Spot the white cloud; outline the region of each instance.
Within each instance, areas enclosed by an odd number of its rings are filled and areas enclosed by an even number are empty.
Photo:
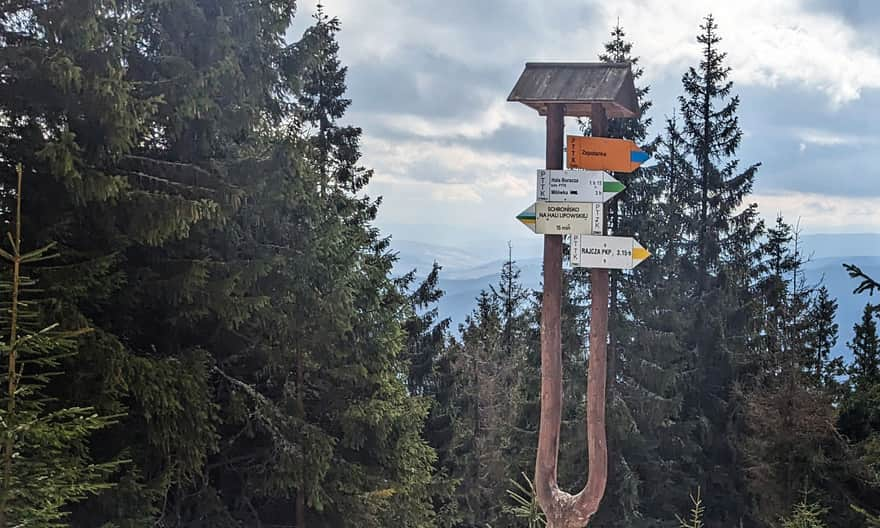
[[[446,202],[462,202],[479,203],[483,201],[483,198],[478,191],[473,185],[463,184],[433,184],[431,190],[431,196],[436,200]]]
[[[700,50],[695,38],[703,16],[710,12],[714,15],[722,38],[721,49],[728,53],[728,65],[733,68],[732,77],[738,84],[777,87],[786,83],[794,83],[825,93],[834,105],[856,101],[863,90],[880,88],[880,55],[873,49],[841,18],[828,13],[816,13],[806,10],[804,1],[786,0],[754,0],[690,2],[620,0],[602,4],[605,24],[612,24],[618,16],[636,43],[646,65],[646,74],[649,78],[670,67],[677,71],[699,59]]]
[[[401,140],[395,141],[366,137],[363,143],[364,162],[374,168],[376,181],[387,183],[420,182],[432,185],[430,192],[434,199],[474,201],[497,199],[497,197],[526,197],[534,195],[535,171],[544,163],[541,159],[487,151],[479,151],[462,144],[445,144],[433,141],[415,140]],[[431,174],[422,172],[430,169]]]
[[[453,138],[472,139],[486,138],[504,126],[509,125],[525,128],[540,126],[541,122],[533,111],[522,106],[512,104],[502,99],[495,99],[488,102],[484,110],[469,118],[429,118],[413,114],[387,112],[374,114],[370,118],[396,132],[409,134],[423,139]]]
[[[532,41],[532,48],[543,41],[550,51],[567,36],[564,32],[553,31],[553,10],[547,10],[541,1],[527,2],[488,1],[450,0],[443,4],[435,2],[401,2],[397,0],[333,0],[324,9],[332,16],[338,16],[343,24],[343,43],[342,52],[348,64],[371,63],[393,60],[404,49],[414,47],[429,49],[436,55],[465,61],[472,65],[498,64],[509,61],[523,62],[522,43]],[[507,24],[499,24],[497,16],[481,16],[489,6],[497,7],[496,15],[507,14]],[[314,9],[307,5],[301,14],[311,15]]]
[[[670,67],[677,71],[699,59],[700,48],[695,39],[702,17],[709,12],[713,13],[719,26],[719,34],[722,38],[721,49],[728,53],[728,65],[733,68],[732,77],[739,84],[777,87],[786,83],[794,83],[825,93],[835,106],[859,99],[862,90],[880,88],[880,54],[864,43],[856,31],[840,18],[827,13],[814,13],[807,10],[803,1],[787,0],[716,0],[697,3],[629,0],[602,3],[605,23],[609,26],[619,17],[635,42],[646,66],[646,74],[649,78]]]
[[[754,194],[748,198],[748,202],[757,202],[762,216],[770,221],[774,220],[777,213],[781,213],[787,222],[793,223],[800,220],[800,225],[811,233],[850,231],[854,229],[875,230],[880,226],[880,210],[877,199],[826,195],[810,193],[787,192],[783,194]]]
[[[803,143],[821,146],[839,146],[869,144],[873,144],[879,142],[876,137],[871,136],[848,134],[825,130],[810,128],[801,128],[793,130],[796,136]]]
[[[834,105],[857,100],[863,90],[880,88],[880,55],[842,17],[810,11],[803,0],[711,0],[700,2],[671,2],[664,0],[573,1],[569,0],[548,0],[507,4],[492,2],[504,17],[502,24],[475,3],[449,0],[454,7],[444,9],[430,2],[402,3],[391,0],[335,0],[326,9],[343,20],[343,59],[350,64],[391,62],[405,49],[418,48],[474,66],[520,65],[527,60],[594,60],[609,32],[618,19],[634,41],[649,80],[670,73],[677,75],[699,58],[700,50],[695,38],[704,15],[714,13],[735,80],[742,85],[779,86],[791,82],[825,93]],[[414,74],[425,65],[414,65]],[[600,16],[587,16],[595,10]],[[438,9],[447,16],[437,16]]]

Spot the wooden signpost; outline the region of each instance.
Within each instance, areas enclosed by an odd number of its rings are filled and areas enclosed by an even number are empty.
[[[619,237],[605,237],[603,202],[620,191],[617,180],[584,170],[563,171],[564,116],[589,117],[594,137],[607,134],[607,118],[632,118],[638,116],[639,108],[629,63],[528,63],[507,100],[524,103],[546,117],[546,170],[538,174],[537,203],[516,217],[537,233],[544,233],[544,273],[541,321],[541,404],[534,486],[538,502],[545,515],[548,528],[584,528],[597,511],[607,483],[608,461],[605,426],[609,292],[609,268],[633,266],[648,256],[637,242]],[[561,310],[562,302],[562,246],[565,233],[582,245],[576,253],[579,264],[590,263],[591,301],[586,421],[587,425],[588,471],[586,486],[574,496],[558,488],[557,467],[562,408]],[[648,158],[630,141],[595,138],[569,137],[569,168],[631,172]],[[563,215],[574,214],[567,206],[577,206],[577,219],[562,221]],[[591,210],[589,229],[581,223]]]
[[[625,189],[624,185],[609,174],[603,171],[565,170],[553,170],[539,169],[537,173],[537,191],[536,198],[540,201],[563,202],[592,202],[603,203],[608,201]]]
[[[574,168],[629,173],[634,171],[645,161],[649,160],[649,155],[638,147],[633,141],[629,140],[582,136],[568,136],[567,139],[569,168]]]

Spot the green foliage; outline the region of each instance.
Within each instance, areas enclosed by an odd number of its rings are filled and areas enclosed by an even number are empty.
[[[854,326],[854,338],[847,344],[853,353],[853,361],[848,373],[858,389],[864,390],[877,383],[880,378],[880,337],[878,333],[877,320],[880,313],[880,306],[868,304],[864,308],[861,321]]]
[[[461,342],[452,344],[452,353],[456,383],[456,405],[457,409],[455,439],[458,470],[453,475],[461,481],[458,493],[462,503],[460,508],[465,522],[478,526],[492,522],[498,517],[504,502],[503,489],[499,484],[506,481],[506,467],[501,450],[510,421],[507,414],[513,410],[506,403],[506,391],[512,384],[514,373],[514,363],[503,360],[502,338],[504,324],[501,305],[485,290],[477,300],[477,307],[461,327]]]
[[[851,508],[856,512],[860,514],[865,518],[870,528],[880,527],[880,517],[873,515],[865,510],[856,506],[852,505]]]
[[[438,288],[440,266],[435,263],[427,277],[408,294],[409,301],[408,314],[402,325],[406,338],[405,353],[409,371],[407,385],[409,393],[420,397],[430,404],[430,409],[424,428],[423,437],[435,451],[437,456],[431,488],[431,498],[439,527],[454,526],[459,522],[458,503],[455,491],[461,481],[452,478],[457,463],[453,447],[455,420],[455,384],[452,360],[447,342],[450,319],[438,320],[438,310],[436,304],[443,292]],[[398,280],[401,286],[409,286],[415,275],[415,269]]]
[[[828,513],[828,509],[823,507],[817,502],[810,501],[805,492],[803,499],[795,505],[790,515],[782,520],[782,528],[825,528],[826,525],[823,519]]]
[[[636,522],[639,516],[639,474],[648,460],[657,461],[644,441],[655,432],[640,430],[639,420],[658,418],[663,411],[647,402],[657,396],[652,392],[651,381],[642,377],[654,378],[658,373],[648,374],[643,367],[650,362],[655,367],[659,366],[644,345],[647,340],[633,340],[637,334],[650,332],[647,311],[636,305],[654,287],[642,268],[630,272],[610,271],[611,300],[609,314],[608,414],[609,484],[602,506],[594,519],[596,523],[621,526]],[[615,173],[614,177],[626,184],[626,190],[606,205],[609,234],[623,236],[652,237],[654,217],[643,209],[648,202],[655,201],[657,188],[651,170],[640,168],[632,173]],[[604,62],[629,62],[632,66],[640,112],[637,119],[608,119],[608,137],[630,139],[643,146],[652,120],[649,112],[652,106],[650,87],[640,83],[644,72],[624,29],[618,23],[612,30],[599,59]],[[589,271],[581,269],[572,271],[568,279],[574,291],[564,307],[573,311],[571,318],[582,334],[583,341],[587,339],[589,296]],[[575,464],[568,464],[577,475],[575,485],[583,485],[586,470],[582,459],[586,457],[583,427],[583,413],[579,413],[580,425],[573,421],[567,433],[571,437],[566,448],[571,456],[581,457]],[[566,395],[575,398],[582,397],[582,381],[586,362],[571,378],[581,393],[571,392]],[[582,344],[577,349],[585,356],[586,345]]]
[[[856,461],[848,472],[860,479],[864,484],[853,489],[850,502],[854,497],[858,504],[872,505],[880,499],[880,374],[877,366],[878,362],[876,312],[876,306],[869,304],[865,308],[862,320],[854,326],[855,335],[849,345],[853,351],[854,361],[849,367],[848,390],[844,393],[837,425],[841,433],[848,441]],[[870,526],[873,521],[870,515],[864,514]]]
[[[707,273],[719,271],[723,252],[722,238],[731,230],[734,213],[750,190],[758,165],[753,165],[738,173],[738,161],[734,159],[743,135],[738,122],[739,96],[731,96],[733,82],[728,80],[731,68],[725,64],[726,53],[719,50],[721,39],[714,16],[706,16],[697,40],[703,50],[699,67],[690,67],[682,78],[684,94],[679,97],[683,122],[683,136],[690,146],[695,171],[687,189],[681,191],[690,194],[690,206],[692,210],[687,232],[693,235],[694,252],[697,256],[698,291],[703,291],[709,286]],[[715,199],[722,194],[724,199]]]
[[[821,286],[813,297],[807,318],[807,331],[805,367],[811,374],[813,382],[836,394],[840,392],[838,379],[845,371],[843,357],[832,357],[831,352],[838,340],[838,325],[834,320],[838,305],[837,300],[830,298],[827,287]]]
[[[392,280],[394,255],[373,224],[380,202],[364,194],[372,172],[360,166],[360,128],[340,124],[349,105],[336,37],[342,26],[321,9],[300,40],[285,44],[295,5],[286,1],[184,0],[172,2],[24,2],[9,5],[0,22],[5,69],[0,84],[0,166],[5,167],[0,210],[10,226],[16,198],[11,160],[26,161],[24,238],[40,248],[56,240],[62,256],[32,269],[0,321],[10,327],[12,306],[29,313],[0,352],[19,364],[5,373],[19,387],[0,399],[4,455],[16,452],[1,496],[8,518],[85,528],[291,526],[329,527],[542,526],[532,491],[517,479],[533,467],[540,394],[539,297],[522,287],[513,258],[502,267],[502,280],[481,295],[456,340],[438,315],[439,265],[418,285],[414,273]],[[622,199],[609,204],[611,232],[650,241],[653,258],[635,270],[612,276],[609,405],[610,483],[596,521],[611,527],[669,527],[688,506],[675,489],[701,489],[713,506],[707,516],[698,493],[685,526],[770,525],[791,509],[793,484],[805,477],[822,488],[830,526],[851,526],[850,501],[876,505],[880,460],[880,382],[877,378],[876,311],[869,307],[851,343],[857,358],[847,382],[840,381],[841,361],[829,356],[837,338],[834,299],[804,283],[791,231],[782,221],[766,230],[754,206],[742,206],[758,167],[738,168],[739,110],[712,16],[701,27],[702,60],[684,75],[680,112],[668,117],[652,148],[657,166],[618,176],[628,187]],[[565,388],[559,474],[561,487],[578,489],[586,477],[584,427],[589,290],[583,269],[564,274],[563,339]],[[648,87],[638,87],[642,118],[610,120],[609,135],[644,142],[650,125]],[[600,59],[632,62],[637,80],[643,73],[622,28],[617,26]],[[877,284],[852,267],[859,291],[873,291]],[[34,264],[51,250],[44,249],[21,257]],[[6,294],[18,290],[14,280],[0,285]]]
[[[880,290],[880,284],[864,273],[858,266],[850,264],[844,264],[844,267],[850,276],[852,278],[862,280],[856,288],[855,288],[853,293],[858,294],[862,293],[866,291],[872,295],[875,290]]]
[[[520,523],[513,510],[505,506],[509,501],[506,484],[513,477],[534,466],[534,454],[537,425],[537,336],[531,292],[522,287],[515,263],[511,257],[502,265],[500,281],[479,295],[476,308],[460,327],[461,337],[450,344],[447,354],[454,382],[449,389],[448,405],[452,435],[447,448],[447,463],[443,466],[457,482],[458,526],[516,525]]]
[[[754,342],[757,329],[752,323],[755,307],[750,286],[754,275],[755,255],[762,230],[755,207],[742,207],[744,198],[750,190],[758,168],[757,164],[741,169],[735,155],[743,138],[738,116],[739,98],[733,94],[733,86],[715,19],[710,15],[705,18],[697,39],[702,52],[699,64],[689,68],[682,78],[683,93],[679,98],[684,164],[675,164],[682,169],[676,191],[681,204],[683,241],[678,256],[679,276],[686,280],[685,297],[691,299],[685,310],[687,330],[679,334],[686,354],[681,359],[694,370],[681,396],[685,403],[680,421],[688,426],[693,436],[689,443],[697,447],[685,471],[701,485],[705,499],[714,505],[707,523],[739,521],[744,515],[741,468],[735,461],[735,401],[730,397],[736,380],[736,359]]]
[[[739,373],[736,394],[743,408],[743,422],[737,444],[746,464],[746,482],[752,496],[751,515],[769,525],[790,511],[802,483],[807,482],[827,490],[826,499],[837,515],[846,511],[847,498],[839,489],[840,468],[851,463],[850,451],[834,426],[837,415],[834,403],[839,393],[836,378],[843,359],[830,357],[830,349],[836,339],[834,303],[823,288],[817,291],[804,280],[797,233],[780,218],[769,229],[760,247],[754,287],[760,332],[738,364]]]
[[[546,526],[546,519],[538,504],[533,484],[526,474],[522,473],[522,478],[526,483],[524,486],[520,481],[511,479],[509,482],[514,488],[506,490],[508,495],[514,506],[508,507],[508,512],[518,519],[524,519],[526,523],[527,528],[542,528]]]
[[[700,494],[700,489],[698,488],[695,496],[691,495],[692,508],[688,518],[684,519],[676,515],[680,528],[703,528],[705,511]]]
[[[336,121],[343,116],[351,101],[344,97],[347,68],[341,66],[338,56],[339,46],[334,37],[340,29],[339,19],[328,17],[320,3],[314,16],[315,22],[304,34],[293,50],[295,60],[298,65],[302,84],[301,89],[298,93],[299,107],[298,117],[302,124],[310,127],[313,133],[309,140],[312,158],[323,177],[331,179],[328,184],[354,192],[360,189],[369,181],[372,172],[355,165],[359,155],[358,140],[362,129],[351,126],[340,126]]]
[[[23,270],[54,257],[51,244],[34,250],[23,250],[21,233],[22,170],[20,164],[16,169],[15,213],[8,237],[9,250],[0,250],[5,266],[0,283],[4,298],[0,303],[0,329],[6,337],[0,344],[0,356],[4,361],[0,372],[7,388],[0,400],[0,457],[3,465],[0,487],[0,524],[3,528],[31,526],[48,528],[66,526],[65,519],[70,505],[111,486],[109,475],[119,467],[119,462],[95,463],[91,460],[88,445],[94,434],[111,424],[114,417],[101,416],[92,408],[67,405],[50,396],[47,388],[61,374],[62,360],[75,354],[75,340],[90,329],[61,329],[57,323],[45,325],[41,308],[46,302],[36,284]]]
[[[108,414],[126,414],[86,445],[96,460],[131,459],[113,478],[120,484],[72,507],[72,526],[252,526],[273,524],[321,526],[434,526],[431,498],[439,484],[432,474],[436,453],[419,437],[430,402],[407,394],[404,323],[409,299],[390,275],[394,256],[372,223],[379,203],[360,194],[370,175],[358,166],[360,130],[336,124],[345,111],[345,70],[336,58],[338,22],[321,15],[299,43],[284,43],[296,5],[287,1],[185,0],[177,2],[19,2],[0,19],[7,69],[2,82],[2,160],[23,159],[38,177],[27,179],[25,192],[34,197],[28,211],[27,240],[57,240],[64,256],[38,274],[52,298],[44,310],[64,328],[94,328],[77,342],[76,359],[63,359],[64,374],[48,389],[60,400]]]

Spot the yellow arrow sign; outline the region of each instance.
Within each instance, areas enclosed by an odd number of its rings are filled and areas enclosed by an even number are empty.
[[[570,256],[572,265],[576,267],[581,267],[605,269],[632,269],[650,256],[650,252],[634,239],[629,237],[599,236],[573,236],[571,242],[571,252]]]

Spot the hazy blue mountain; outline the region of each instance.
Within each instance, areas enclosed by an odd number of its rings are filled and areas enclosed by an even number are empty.
[[[477,269],[483,270],[494,269],[488,273],[474,278],[443,278],[441,273],[440,286],[446,293],[439,303],[439,310],[444,317],[450,317],[453,322],[453,327],[457,330],[458,326],[475,307],[475,299],[482,290],[488,290],[491,285],[497,285],[500,279],[500,268],[505,261],[497,261]],[[541,263],[539,259],[530,259],[516,262],[521,271],[521,281],[525,287],[537,290],[541,285]],[[473,275],[477,274],[475,268]]]
[[[415,269],[418,276],[424,276],[432,269],[433,263],[437,262],[443,266],[443,276],[447,276],[457,270],[465,270],[479,267],[485,264],[489,258],[496,256],[488,257],[463,249],[455,247],[407,240],[399,240],[393,239],[392,248],[398,255],[398,260],[395,265],[395,271],[400,274]]]
[[[846,234],[822,234],[806,235],[802,236],[804,253],[814,259],[834,258],[847,255],[880,257],[880,234],[869,233],[853,234]]]
[[[399,274],[416,268],[418,276],[424,276],[436,260],[443,268],[440,278],[440,287],[446,292],[439,304],[441,315],[452,319],[455,331],[475,306],[475,299],[480,292],[499,282],[501,268],[507,257],[507,241],[476,243],[471,240],[470,248],[393,239],[392,246],[399,256],[395,269]],[[880,234],[843,234],[839,235],[806,235],[802,237],[803,253],[812,257],[805,267],[806,280],[811,284],[824,283],[839,303],[837,321],[840,327],[840,336],[835,353],[851,357],[845,343],[852,338],[852,326],[860,319],[864,304],[870,301],[880,303],[880,298],[852,294],[857,282],[850,278],[843,267],[844,262],[856,264],[872,276],[880,278]],[[521,273],[521,280],[527,288],[537,289],[541,286],[541,269],[540,246],[535,244],[523,244],[516,240],[513,246],[513,254]]]

